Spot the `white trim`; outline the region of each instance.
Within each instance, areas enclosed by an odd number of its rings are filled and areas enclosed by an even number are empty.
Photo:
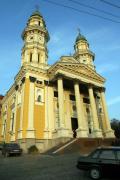
[[[63,149],[64,149],[70,145],[71,144],[75,142],[76,141],[78,140],[76,139],[75,139],[70,142],[61,147],[52,153],[54,154],[62,150]]]

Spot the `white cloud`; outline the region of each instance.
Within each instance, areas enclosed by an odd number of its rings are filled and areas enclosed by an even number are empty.
[[[115,104],[120,103],[120,96],[114,98],[110,100],[109,100],[107,104],[109,105],[107,106],[111,106]]]
[[[107,64],[102,64],[97,66],[97,71],[102,74],[102,73],[106,73],[111,72],[118,71],[120,68],[118,65],[114,64],[106,63]]]

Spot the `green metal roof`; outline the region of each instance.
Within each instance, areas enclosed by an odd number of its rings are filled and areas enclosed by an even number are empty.
[[[41,13],[37,10],[33,12],[31,16],[37,16],[35,15],[42,17]]]
[[[81,33],[80,35],[80,31],[76,39],[76,43],[77,42],[81,40],[87,41],[87,40]]]

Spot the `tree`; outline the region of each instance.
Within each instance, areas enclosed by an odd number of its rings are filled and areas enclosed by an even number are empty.
[[[111,127],[113,130],[116,137],[116,138],[120,138],[120,120],[113,118],[111,121]]]

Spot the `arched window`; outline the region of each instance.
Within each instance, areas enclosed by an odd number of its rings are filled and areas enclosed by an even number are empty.
[[[41,95],[38,95],[37,100],[37,102],[41,102],[42,100]]]

